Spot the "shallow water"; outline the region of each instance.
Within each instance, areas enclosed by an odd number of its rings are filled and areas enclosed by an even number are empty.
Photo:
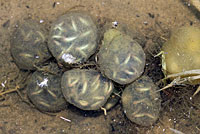
[[[10,44],[9,37],[17,21],[28,17],[37,21],[43,25],[48,29],[53,21],[59,16],[67,12],[71,9],[83,10],[87,11],[98,20],[105,18],[109,19],[114,22],[124,23],[133,28],[146,38],[146,42],[143,46],[147,56],[147,61],[145,73],[151,77],[156,82],[163,78],[163,75],[160,70],[161,68],[159,56],[155,58],[151,55],[156,55],[159,51],[160,45],[165,42],[165,39],[168,39],[171,31],[175,28],[185,25],[192,25],[199,26],[200,24],[198,18],[199,14],[193,10],[190,4],[181,0],[122,0],[76,0],[61,0],[57,1],[47,0],[43,1],[39,0],[0,0],[0,79],[1,85],[0,89],[14,88],[16,85],[18,69],[14,63],[10,54]],[[142,127],[130,122],[123,114],[121,104],[118,104],[115,108],[108,112],[108,116],[104,116],[102,112],[90,112],[82,111],[70,105],[66,110],[52,114],[42,113],[32,107],[22,100],[17,93],[12,93],[5,95],[4,101],[0,99],[0,134],[35,134],[39,133],[46,134],[116,134],[146,134],[144,133],[153,134],[171,134],[176,133],[195,134],[200,133],[199,105],[200,97],[198,95],[191,99],[190,97],[194,92],[196,87],[190,87],[184,87],[171,88],[162,94],[163,104],[162,103],[163,109],[159,119],[154,126],[146,127]],[[22,89],[21,94],[26,97],[26,91]],[[69,120],[62,120],[65,118]],[[14,81],[9,80],[14,79]]]

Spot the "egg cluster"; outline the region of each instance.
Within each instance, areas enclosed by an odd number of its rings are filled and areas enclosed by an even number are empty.
[[[116,85],[122,85],[126,88],[122,90],[122,103],[124,112],[130,120],[138,124],[146,126],[151,125],[157,120],[161,106],[160,96],[159,92],[156,92],[157,88],[150,78],[146,76],[141,76],[144,70],[145,64],[145,54],[140,44],[129,35],[117,28],[112,26],[105,30],[103,36],[103,40],[99,41],[100,39],[98,26],[94,18],[84,12],[73,11],[61,16],[52,24],[49,34],[38,24],[32,20],[25,20],[19,23],[12,35],[11,42],[11,53],[18,67],[24,70],[33,70],[35,71],[30,78],[26,87],[28,96],[32,103],[41,111],[55,112],[64,109],[69,103],[83,110],[88,110],[111,109],[118,101],[120,99],[116,94],[119,90]],[[38,68],[49,62],[54,65],[53,70],[58,73],[43,72]],[[89,62],[95,63],[95,67],[86,67]],[[56,64],[52,62],[56,60]]]

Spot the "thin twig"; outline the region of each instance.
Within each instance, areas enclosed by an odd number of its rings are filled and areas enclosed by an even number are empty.
[[[106,108],[101,107],[101,110],[105,111],[104,112],[105,117],[107,114],[107,112]]]
[[[65,121],[70,122],[72,121],[68,119],[61,116],[60,115],[60,119],[63,119]]]
[[[0,92],[0,96],[2,96],[9,93],[17,91],[19,88],[19,86],[17,86],[13,89],[10,89],[5,91],[1,93]]]
[[[170,130],[176,134],[184,134],[184,133],[178,130],[171,128],[169,128]]]
[[[179,82],[181,78],[179,77],[178,77],[175,79],[169,84],[159,90],[155,91],[158,92],[159,92],[168,88],[172,87],[172,86],[180,84],[180,82]]]
[[[191,70],[178,73],[175,74],[171,74],[169,75],[165,78],[163,79],[166,79],[176,77],[190,75],[200,75],[200,69],[194,69],[196,70]]]
[[[200,92],[200,86],[199,86],[193,95],[193,97],[198,93]]]
[[[117,93],[115,92],[113,92],[113,94],[121,98],[120,94],[121,92],[121,91]]]
[[[180,77],[184,75],[182,74],[186,75],[193,74],[196,72],[197,72],[199,71],[200,74],[200,71],[200,70],[195,70],[191,70],[191,71],[187,71],[180,73],[169,75],[164,79],[175,77],[175,78],[171,83],[159,90],[157,92],[161,91],[176,85],[180,85],[186,82],[192,82],[192,81],[200,79],[200,75],[195,76],[191,76],[183,78]],[[198,92],[196,90],[195,95],[196,95],[200,90],[199,88]],[[192,73],[190,72],[194,72]]]

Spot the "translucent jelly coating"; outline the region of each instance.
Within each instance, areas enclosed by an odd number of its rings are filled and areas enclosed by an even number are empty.
[[[135,80],[143,73],[145,64],[145,54],[142,48],[136,41],[132,40],[129,36],[125,35],[114,29],[112,29],[107,31],[104,35],[104,41],[102,45],[98,54],[98,63],[100,67],[101,72],[107,76],[107,77],[120,84],[127,84],[132,82]]]
[[[129,119],[133,122],[140,125],[145,126],[149,126],[151,125],[158,119],[161,107],[161,104],[160,93],[155,91],[157,91],[157,88],[150,78],[146,76],[143,76],[131,84],[127,87],[125,89],[122,95],[122,103],[124,112],[128,118]]]
[[[97,37],[97,29],[95,24],[93,20],[88,14],[79,12],[70,12],[58,18],[53,24],[51,28],[48,44],[49,48],[53,55],[57,60],[59,62],[67,66],[71,64],[78,64],[86,61],[91,55],[95,53],[97,46],[97,41],[96,43]]]
[[[30,70],[34,70],[35,68],[34,66],[43,64],[46,60],[48,60],[51,56],[48,50],[46,42],[46,32],[43,27],[36,22],[32,20],[24,20],[23,22],[19,23],[17,28],[14,31],[11,37],[11,53],[14,60],[17,65],[20,69]]]
[[[36,71],[38,72],[34,72],[29,81],[27,85],[27,92],[28,96],[32,102],[39,110],[44,111],[53,112],[61,110],[65,108],[67,104],[61,91],[61,76],[58,75],[46,74]]]
[[[83,110],[97,110],[101,108],[106,102],[107,100],[110,96],[113,90],[113,85],[111,81],[104,77],[98,72],[95,70],[89,69],[91,70],[83,69],[72,69],[74,70],[67,71],[63,74],[61,82],[62,91],[65,98],[68,102]]]

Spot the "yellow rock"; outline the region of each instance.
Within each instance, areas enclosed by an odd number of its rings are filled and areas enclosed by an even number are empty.
[[[163,62],[161,63],[166,66],[164,67],[163,65],[163,69],[167,74],[165,75],[171,74],[178,73],[190,70],[199,69],[200,69],[200,28],[191,26],[186,26],[188,27],[183,27],[174,31],[172,34],[172,35],[168,41],[164,44],[162,49],[164,58],[162,58]]]

